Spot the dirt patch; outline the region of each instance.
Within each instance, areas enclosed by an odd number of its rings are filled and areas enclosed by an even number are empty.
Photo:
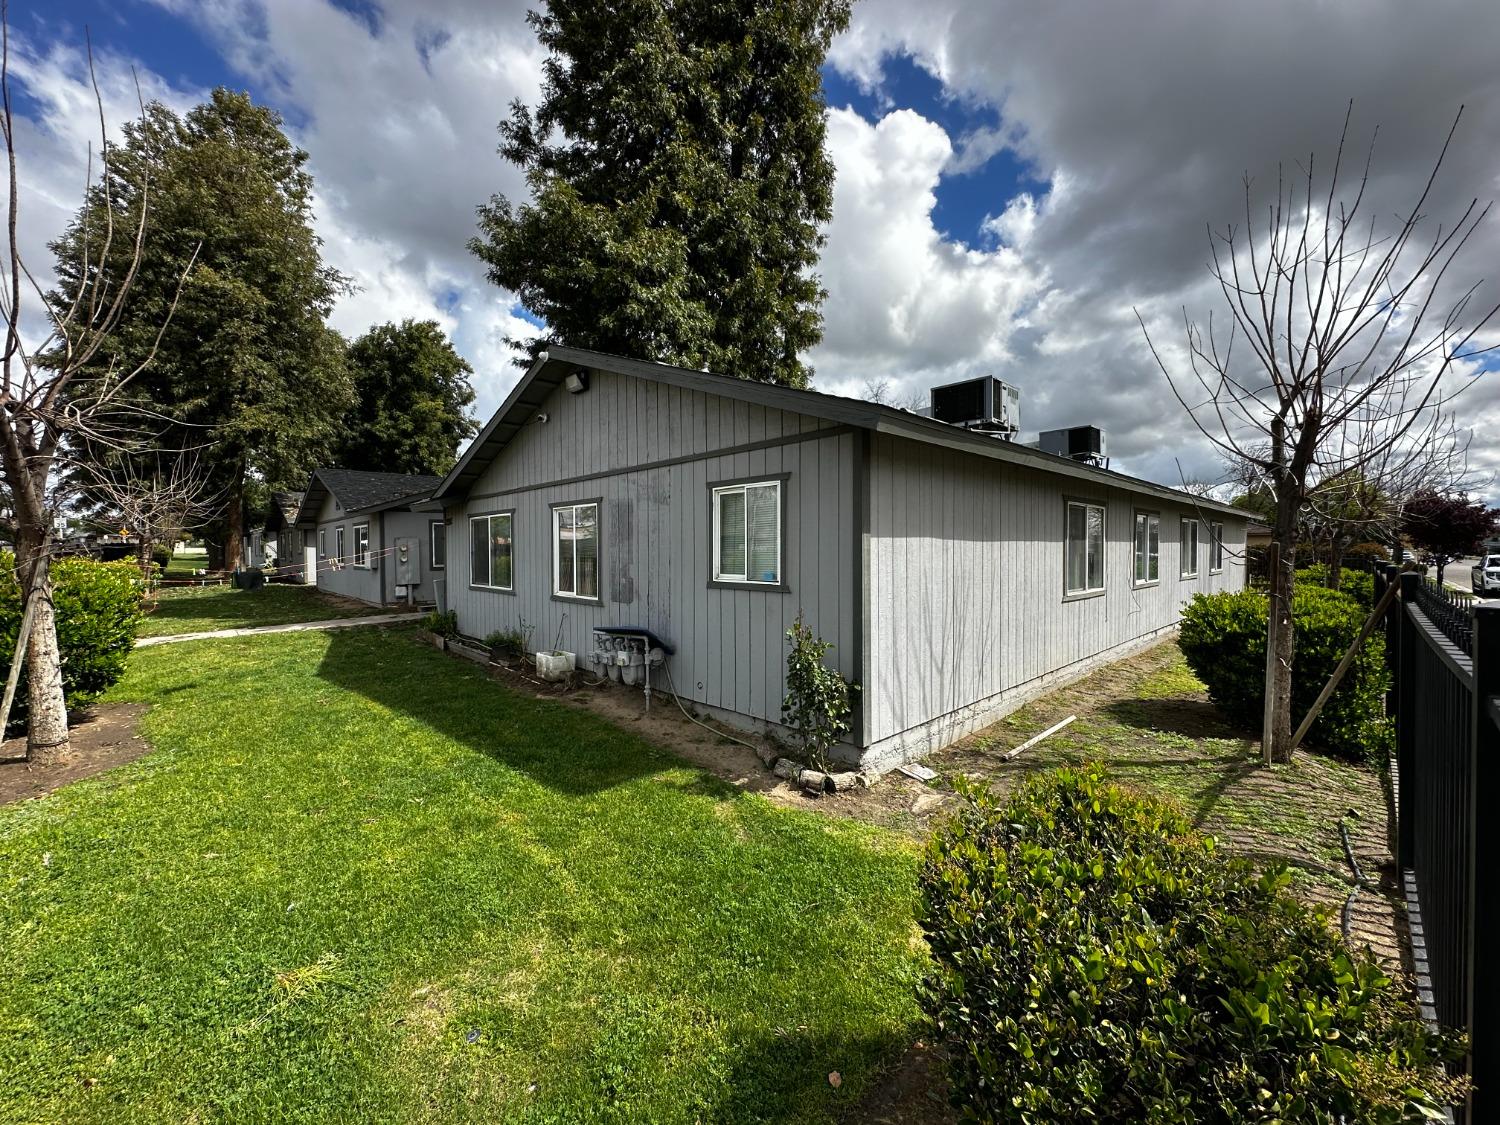
[[[945,1085],[942,1078],[942,1060],[939,1050],[919,1040],[911,1046],[892,1070],[882,1076],[875,1086],[860,1099],[859,1104],[843,1120],[874,1125],[951,1125],[958,1120],[957,1114],[947,1101]]]
[[[72,717],[71,752],[66,758],[45,765],[29,764],[25,759],[25,737],[13,738],[0,745],[0,804],[43,796],[69,783],[95,775],[138,758],[152,748],[137,732],[138,724],[148,707],[143,703],[124,703],[97,706]]]

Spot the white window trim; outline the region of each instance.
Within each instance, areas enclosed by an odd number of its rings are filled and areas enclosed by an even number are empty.
[[[469,516],[470,541],[469,546],[470,586],[477,589],[500,591],[508,593],[514,592],[515,563],[515,514],[513,509]],[[495,518],[509,517],[511,525],[511,585],[501,586],[492,581],[483,583],[476,581],[473,571],[474,567],[474,556],[473,552],[475,524],[483,522],[486,553],[490,571],[489,578],[493,581],[493,556],[489,548],[491,536],[491,523]]]
[[[334,557],[336,565],[341,566],[345,565],[346,561],[344,552],[346,545],[345,525],[340,524],[335,529],[335,549],[336,553]]]
[[[712,490],[712,567],[713,581],[717,583],[766,588],[779,588],[784,586],[784,492],[781,478],[754,480],[714,486]],[[749,576],[749,511],[747,489],[773,487],[776,495],[776,578],[769,582]],[[736,493],[745,496],[745,517],[746,521],[745,554],[746,574],[739,575],[724,573],[721,568],[720,553],[722,544],[721,531],[721,497]]]
[[[1210,522],[1209,527],[1209,571],[1211,575],[1224,573],[1223,551],[1223,522]]]
[[[600,515],[601,500],[584,500],[575,502],[564,502],[551,506],[552,541],[552,596],[557,599],[587,603],[602,603],[602,530]],[[560,576],[561,562],[559,546],[560,514],[563,510],[573,510],[576,527],[577,511],[586,507],[595,509],[594,522],[596,541],[596,581],[601,587],[594,595],[584,595],[576,592],[578,581],[577,552],[574,552],[573,573],[575,592],[560,591]]]
[[[1185,580],[1199,577],[1198,549],[1200,545],[1199,520],[1183,518],[1180,522],[1179,542],[1180,546],[1180,578]],[[1186,533],[1190,527],[1192,531],[1192,541],[1193,549],[1190,556],[1187,549],[1188,537]],[[1190,558],[1192,569],[1188,568]]]
[[[1156,512],[1136,510],[1132,524],[1132,583],[1135,588],[1142,588],[1160,584],[1160,514]],[[1139,577],[1137,564],[1141,561],[1140,544],[1135,537],[1139,523],[1143,519],[1147,520],[1146,553],[1146,577]],[[1150,565],[1153,560],[1150,550],[1150,523],[1155,521],[1157,532],[1157,548],[1155,559],[1157,570],[1155,578],[1150,576]]]
[[[429,569],[440,570],[446,569],[446,523],[442,520],[430,520],[429,525]],[[444,563],[437,562],[437,553],[435,549],[436,541],[436,533],[439,528],[443,528],[444,536]]]
[[[318,531],[318,558],[327,558],[326,529],[320,528]]]
[[[1108,534],[1107,507],[1103,504],[1084,500],[1066,500],[1065,505],[1064,534],[1064,598],[1080,598],[1100,595],[1106,591],[1107,577],[1106,569]],[[1085,586],[1076,589],[1069,587],[1069,529],[1071,510],[1076,507],[1085,509],[1084,562],[1083,572]],[[1087,509],[1097,509],[1101,515],[1100,560],[1100,584],[1096,587],[1088,586],[1088,558]]]
[[[353,555],[352,566],[364,569],[370,569],[370,551],[369,522],[353,524],[352,533],[353,542],[352,547]],[[361,532],[363,532],[364,547],[363,552],[363,561],[361,561]]]

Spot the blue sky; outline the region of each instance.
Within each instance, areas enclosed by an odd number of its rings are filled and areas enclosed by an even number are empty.
[[[859,0],[824,69],[836,202],[818,272],[827,291],[824,341],[809,353],[819,389],[861,396],[876,384],[900,402],[966,375],[994,374],[1021,387],[1023,430],[1089,423],[1105,426],[1116,467],[1168,482],[1219,474],[1218,457],[1179,407],[1144,341],[1142,319],[1176,375],[1188,374],[1183,312],[1200,321],[1222,303],[1207,277],[1207,229],[1243,218],[1243,176],[1263,191],[1283,166],[1330,149],[1349,99],[1355,99],[1355,142],[1362,147],[1380,126],[1370,211],[1386,217],[1410,201],[1458,104],[1470,107],[1429,210],[1446,219],[1470,199],[1500,195],[1500,75],[1489,54],[1500,37],[1500,4],[1465,0],[1435,10],[1391,0],[1268,0],[1256,5],[1203,5],[1200,0],[1142,0],[1107,6],[980,0]],[[31,260],[69,214],[91,139],[80,47],[90,27],[112,123],[131,114],[133,66],[148,93],[184,110],[213,84],[230,84],[277,108],[311,159],[325,257],[360,286],[335,309],[334,324],[348,334],[404,316],[438,318],[475,368],[480,411],[496,406],[517,375],[505,338],[530,336],[538,327],[466,252],[477,206],[495,192],[523,198],[523,179],[495,153],[495,127],[512,99],[535,100],[543,55],[525,22],[526,0],[11,0]],[[1461,419],[1479,434],[1500,433],[1500,394],[1485,380],[1465,397]],[[1475,262],[1500,260],[1500,234],[1491,223],[1471,249]],[[1473,460],[1486,471],[1500,470],[1500,451],[1478,439]]]

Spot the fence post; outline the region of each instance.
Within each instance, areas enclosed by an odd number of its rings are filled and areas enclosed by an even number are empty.
[[[1400,602],[1392,603],[1387,613],[1386,620],[1385,648],[1387,665],[1391,676],[1390,686],[1386,695],[1386,714],[1396,722],[1398,700],[1398,687],[1402,672],[1399,660],[1399,627],[1403,611]],[[1377,568],[1377,572],[1384,577],[1377,579],[1378,590],[1377,595],[1384,592],[1385,587],[1399,582],[1399,568],[1391,563]]]
[[[1469,855],[1467,1000],[1470,1017],[1470,1047],[1469,1072],[1481,1086],[1471,1097],[1468,1122],[1495,1120],[1500,1108],[1500,1014],[1500,965],[1491,947],[1500,919],[1500,834],[1494,813],[1500,798],[1500,732],[1491,704],[1500,694],[1500,606],[1476,604],[1473,619],[1473,719],[1469,787]]]
[[[1421,578],[1417,573],[1405,572],[1400,575],[1400,593],[1401,605],[1398,611],[1398,666],[1400,673],[1396,689],[1398,793],[1397,818],[1397,864],[1402,871],[1414,866],[1414,831],[1413,818],[1416,780],[1415,759],[1415,678],[1414,647],[1418,640],[1409,608],[1415,604]]]

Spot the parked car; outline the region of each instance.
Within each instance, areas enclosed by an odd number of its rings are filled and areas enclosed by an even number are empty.
[[[1492,593],[1500,594],[1500,554],[1486,554],[1471,571],[1472,590],[1477,595],[1486,596]]]

